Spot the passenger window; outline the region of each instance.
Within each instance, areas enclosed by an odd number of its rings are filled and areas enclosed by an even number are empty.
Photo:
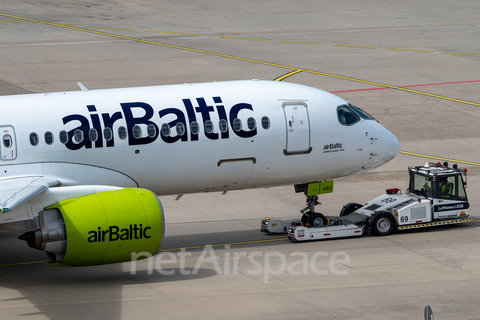
[[[227,123],[227,121],[223,119],[219,121],[219,127],[221,132],[223,133],[227,132],[228,128]]]
[[[338,120],[341,124],[346,125],[351,125],[359,121],[361,119],[360,118],[350,107],[346,105],[342,105],[337,108],[337,112]]]
[[[140,139],[142,134],[141,127],[137,125],[135,125],[132,130],[134,138],[136,139]]]
[[[126,128],[122,126],[120,127],[119,127],[118,131],[119,137],[121,140],[125,140],[126,138]]]
[[[249,117],[247,121],[247,125],[249,129],[250,130],[254,130],[256,127],[256,122],[254,118],[250,117],[250,119]]]
[[[147,133],[150,138],[154,138],[156,135],[156,130],[157,130],[155,126],[156,125],[150,124],[147,127]]]
[[[97,140],[98,136],[97,130],[95,128],[91,128],[89,131],[89,137],[90,141],[95,142]]]
[[[164,123],[161,128],[161,132],[164,137],[166,137],[170,136],[170,126],[168,124]]]
[[[46,132],[44,136],[46,144],[49,145],[51,145],[53,142],[53,134],[50,132]]]
[[[214,129],[214,125],[212,121],[211,120],[207,120],[206,122],[205,120],[205,132],[208,134],[212,133]]]
[[[106,127],[103,131],[104,137],[106,141],[108,141],[112,140],[113,136],[112,131],[112,129],[108,127]]]
[[[185,132],[185,127],[183,123],[179,122],[180,123],[177,123],[176,127],[176,131],[178,136],[183,136]]]
[[[79,143],[83,141],[83,131],[79,129],[76,129],[74,132],[74,141],[77,143]]]
[[[242,129],[242,123],[240,119],[236,118],[233,121],[233,126],[234,130],[238,132],[239,131]]]
[[[262,117],[262,127],[266,130],[270,128],[270,121],[268,117],[267,116],[263,116],[265,117]]]
[[[31,145],[33,146],[37,146],[39,141],[38,136],[36,133],[31,133],[29,138],[30,140]]]
[[[68,140],[68,135],[66,131],[64,130],[62,130],[59,135],[60,142],[63,144],[65,144]]]
[[[194,121],[192,121],[190,125],[191,133],[195,135],[197,135],[199,132],[199,127],[198,122]]]

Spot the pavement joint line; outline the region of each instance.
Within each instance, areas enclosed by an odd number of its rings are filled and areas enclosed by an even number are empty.
[[[194,36],[203,37],[203,35],[197,34],[184,33],[176,32],[159,31],[151,30],[146,30],[146,32],[157,33],[170,34],[181,35],[185,35]]]
[[[432,159],[440,160],[458,163],[467,164],[478,166],[480,166],[480,163],[470,162],[452,159],[445,158],[433,156],[424,155],[410,152],[403,151],[399,151],[399,153],[403,154],[408,155],[425,158]]]
[[[278,42],[285,43],[302,44],[319,45],[326,45],[323,43],[308,42],[294,41],[278,40]]]
[[[116,30],[129,31],[140,31],[137,29],[120,28],[108,27],[92,26],[84,26],[84,28],[102,29]]]
[[[370,49],[380,49],[380,47],[374,47],[366,46],[350,45],[335,44],[334,46],[345,47],[361,48]]]
[[[214,36],[212,37],[218,38],[235,39],[240,40],[244,40],[261,41],[265,41],[267,42],[272,40],[266,39],[250,38],[237,37],[231,36]]]
[[[1,16],[23,20],[53,26],[70,29],[83,32],[87,32],[95,34],[129,40],[137,42],[156,45],[171,48],[183,50],[198,53],[205,54],[232,59],[281,68],[293,70],[299,70],[303,72],[356,82],[368,84],[376,86],[389,88],[432,97],[452,101],[476,106],[480,107],[479,103],[471,102],[452,98],[423,92],[374,82],[321,72],[293,67],[289,66],[257,60],[245,58],[224,54],[195,49],[167,44],[130,37],[124,36],[76,27],[33,19],[0,13]]]
[[[408,49],[389,48],[386,50],[402,51],[412,52],[423,53],[433,53],[433,51],[418,50]]]

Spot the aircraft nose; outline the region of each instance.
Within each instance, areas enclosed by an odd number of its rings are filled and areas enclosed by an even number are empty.
[[[398,139],[393,135],[392,134],[392,138],[393,142],[392,140],[393,151],[394,155],[392,156],[394,157],[399,154],[400,148],[400,143]]]
[[[400,143],[398,139],[390,132],[387,129],[383,128],[386,132],[385,137],[388,139],[384,140],[386,144],[384,150],[385,150],[384,159],[383,158],[384,163],[389,161],[395,158],[398,154],[400,150]]]
[[[398,139],[389,131],[378,123],[376,122],[371,122],[371,125],[366,133],[368,138],[368,142],[364,149],[365,158],[363,162],[363,168],[366,170],[370,170],[388,162],[396,157],[400,150],[400,144]]]

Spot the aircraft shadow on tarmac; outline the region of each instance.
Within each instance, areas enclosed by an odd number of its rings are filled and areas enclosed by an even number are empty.
[[[256,247],[260,246],[264,247],[273,246],[283,241],[288,242],[286,234],[269,234],[260,232],[258,229],[250,229],[246,230],[229,231],[180,235],[166,235],[161,246],[161,252],[169,251],[174,252],[179,251],[182,247],[189,251],[202,251],[206,245],[211,245],[220,249],[225,245],[238,246],[245,248]],[[29,248],[24,242],[17,239],[19,234],[10,232],[0,231],[0,243],[2,243],[0,250],[0,266],[10,264],[27,263],[37,261],[46,261],[47,257],[44,252]],[[446,231],[457,231],[480,227],[480,222],[475,221],[462,224],[448,225],[443,225],[432,228],[422,228],[402,230],[391,236],[397,236],[427,233],[434,233]],[[337,239],[332,239],[330,240],[322,240],[314,242],[340,241]],[[367,234],[362,237],[369,237]]]
[[[129,263],[75,268],[49,266],[43,262],[47,258],[44,252],[33,250],[17,239],[18,233],[0,232],[0,241],[2,245],[0,256],[0,293],[10,298],[0,300],[0,304],[6,305],[11,311],[13,316],[22,316],[43,315],[52,320],[60,320],[72,318],[92,318],[92,308],[98,308],[98,315],[103,319],[118,319],[122,317],[122,290],[130,285],[162,283],[169,283],[179,281],[191,281],[215,276],[217,271],[207,268],[198,268],[196,274],[191,274],[192,268],[185,268],[183,274],[179,268],[164,268],[165,273],[170,271],[171,275],[161,274],[155,271],[149,274],[145,267],[147,263],[142,260],[135,274],[130,273],[131,267]],[[82,310],[87,303],[90,310]],[[184,276],[186,270],[190,275]]]
[[[41,314],[53,320],[67,318],[72,315],[68,308],[75,309],[75,316],[81,315],[81,302],[86,300],[89,304],[97,302],[102,305],[102,318],[109,319],[117,319],[121,317],[122,299],[122,291],[124,286],[144,284],[165,283],[196,280],[216,276],[216,271],[211,268],[199,268],[195,274],[191,274],[193,269],[190,265],[183,270],[176,267],[162,269],[172,274],[166,275],[154,271],[150,273],[147,268],[148,262],[142,262],[134,275],[131,271],[129,263],[75,268],[51,267],[40,261],[46,261],[46,255],[40,251],[33,250],[17,239],[18,234],[9,232],[0,232],[0,240],[2,247],[0,254],[0,276],[0,290],[10,290],[9,299],[0,300],[0,303],[26,305],[30,305],[21,316],[27,316]],[[257,246],[274,246],[286,238],[285,234],[273,235],[265,234],[255,229],[248,230],[181,235],[172,235],[165,237],[162,250],[176,254],[181,248],[185,248],[194,255],[198,256],[205,245],[212,245],[220,249],[224,249],[223,245],[230,243],[246,249]],[[399,234],[412,234],[429,232],[438,232],[460,228],[476,228],[480,227],[480,222],[473,222],[469,224],[440,226],[436,228],[416,229],[403,231]],[[105,302],[92,300],[97,296],[109,297]]]

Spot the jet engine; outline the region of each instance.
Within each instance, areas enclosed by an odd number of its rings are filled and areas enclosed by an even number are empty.
[[[165,224],[162,206],[157,196],[147,189],[124,188],[85,195],[62,200],[46,207],[38,215],[38,229],[24,233],[19,238],[26,241],[30,247],[45,251],[50,259],[50,264],[61,266],[87,266],[130,261],[133,253],[146,253],[139,256],[146,257],[157,254],[164,235]]]

